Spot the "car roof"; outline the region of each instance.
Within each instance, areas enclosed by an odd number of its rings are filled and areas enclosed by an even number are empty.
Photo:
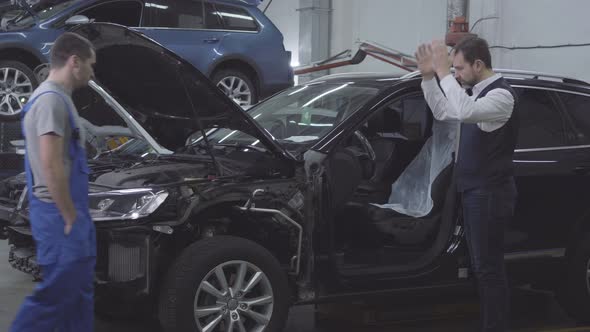
[[[249,6],[254,7],[255,5],[246,1],[242,0],[210,0],[210,1],[218,3],[223,3],[233,5]]]
[[[242,0],[208,0],[208,1],[216,3],[222,3],[232,5],[240,6],[253,7],[254,5],[246,1]],[[75,2],[77,3],[75,4],[83,3],[100,3],[118,1],[126,1],[124,0],[79,0]],[[138,0],[140,1],[146,3],[144,2],[149,2],[149,0]]]
[[[590,83],[574,78],[552,74],[528,71],[505,69],[494,69],[495,72],[499,73],[512,84],[518,84],[531,85],[548,88],[555,88],[578,91],[576,92],[590,93]],[[393,73],[363,72],[348,73],[332,74],[317,78],[307,83],[332,83],[337,84],[351,81],[362,84],[383,87],[391,86],[393,82],[398,82],[421,78],[420,72],[413,72],[405,74]]]
[[[323,76],[304,83],[300,83],[300,85],[311,84],[343,84],[353,82],[357,85],[376,88],[380,90],[390,87],[396,82],[401,81],[401,75],[397,74],[379,73],[345,73],[341,74],[335,74]]]
[[[357,82],[364,81],[378,81],[399,80],[402,76],[402,75],[394,73],[363,72],[353,72],[347,73],[332,74],[320,77],[313,80],[309,82],[334,82],[353,81]]]

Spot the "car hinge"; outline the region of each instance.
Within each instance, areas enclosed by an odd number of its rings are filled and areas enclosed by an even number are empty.
[[[451,238],[451,243],[447,249],[447,253],[451,254],[451,253],[455,252],[459,245],[460,245],[463,232],[463,229],[461,225],[456,225],[453,234]]]
[[[463,233],[463,229],[461,225],[457,224],[451,238],[451,243],[447,249],[447,253],[450,254],[454,253],[460,245]],[[457,278],[461,279],[465,279],[469,277],[469,271],[470,273],[469,267],[465,266],[460,261],[459,266],[457,272]]]

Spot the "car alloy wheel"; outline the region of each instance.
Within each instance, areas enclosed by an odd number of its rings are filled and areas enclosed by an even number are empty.
[[[274,299],[271,283],[263,271],[255,265],[245,261],[237,260],[227,262],[219,265],[210,271],[201,282],[197,290],[194,302],[194,315],[196,324],[199,330],[203,332],[222,331],[259,332],[264,331],[272,318]]]
[[[243,107],[251,106],[252,102],[252,92],[249,87],[247,83],[242,79],[238,77],[234,76],[223,77],[217,84],[217,87],[221,89],[227,96],[240,106]]]
[[[38,82],[40,83],[46,80],[49,75],[50,69],[50,68],[49,64],[45,63],[38,66],[34,69],[34,73],[37,78]]]
[[[28,76],[18,69],[9,67],[2,67],[0,70],[0,115],[6,115],[11,116],[20,113],[22,109],[29,99],[33,91],[33,84]]]

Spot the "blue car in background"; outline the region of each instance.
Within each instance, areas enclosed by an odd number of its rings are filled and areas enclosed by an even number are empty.
[[[15,120],[35,87],[45,78],[48,72],[49,53],[54,40],[72,24],[83,22],[86,18],[98,22],[110,22],[127,26],[143,33],[181,56],[206,75],[231,98],[242,107],[248,107],[263,98],[293,85],[293,71],[290,65],[291,53],[285,50],[281,33],[275,26],[255,5],[256,1],[224,0],[40,0],[31,5],[29,0],[11,0],[16,11],[10,12],[10,17],[0,20],[0,117],[0,121]]]

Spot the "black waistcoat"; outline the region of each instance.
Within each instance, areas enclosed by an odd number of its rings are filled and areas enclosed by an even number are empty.
[[[465,123],[461,124],[461,131],[458,156],[455,171],[458,191],[463,191],[479,187],[486,187],[500,184],[513,177],[513,157],[518,134],[517,97],[516,93],[504,78],[499,78],[488,86],[477,96],[476,100],[485,96],[490,91],[494,89],[504,89],[510,92],[514,98],[514,105],[512,114],[509,120],[500,128],[491,132],[486,132],[480,129],[477,124],[471,124]]]

